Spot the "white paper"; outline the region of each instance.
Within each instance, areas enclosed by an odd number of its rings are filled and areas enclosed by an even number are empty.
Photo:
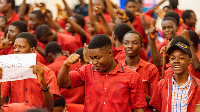
[[[25,54],[17,54],[5,55],[1,55],[0,58],[0,66],[3,70],[2,80],[1,78],[0,81],[1,82],[5,82],[10,81],[21,80],[31,78],[36,78],[36,75],[32,73],[32,68],[28,68],[32,65],[36,65],[36,54],[34,53],[29,53]]]

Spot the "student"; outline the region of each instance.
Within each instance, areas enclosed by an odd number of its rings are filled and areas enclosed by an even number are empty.
[[[190,45],[191,52],[192,54],[192,58],[193,58],[192,62],[188,67],[188,72],[192,75],[199,79],[200,79],[200,68],[199,70],[200,63],[199,58],[200,60],[200,54],[197,49],[199,40],[199,37],[197,33],[191,30],[187,31],[188,30],[183,30],[182,35],[185,37],[183,38],[187,38]],[[169,64],[169,68],[165,70],[163,75],[162,78],[167,77],[165,76],[169,74],[174,71],[172,69]],[[179,42],[179,40],[176,41]]]
[[[77,70],[69,72],[70,65],[79,61],[79,55],[75,54],[70,55],[63,65],[59,73],[58,78],[58,85],[63,88],[73,88],[85,85],[85,99],[84,110],[88,112],[93,111],[122,111],[131,112],[134,110],[139,112],[143,112],[143,109],[146,104],[141,78],[139,74],[133,71],[126,67],[123,67],[121,64],[114,60],[113,56],[112,45],[111,40],[105,34],[100,34],[94,37],[93,37],[91,41],[88,46],[89,55],[91,59],[93,64],[86,65]]]
[[[20,20],[19,16],[18,15],[15,11],[14,8],[15,10],[15,0],[1,0],[0,3],[0,11],[1,15],[0,13],[1,16],[5,16],[6,17],[8,21],[7,22],[7,26],[9,26],[12,22]]]
[[[74,11],[74,13],[77,13],[82,15],[85,16],[83,17],[88,16],[88,4],[85,3],[84,0],[79,0],[80,4],[75,6]]]
[[[123,42],[123,47],[126,54],[126,58],[122,63],[123,65],[128,67],[140,74],[141,76],[144,88],[145,95],[147,103],[149,104],[150,101],[153,94],[154,90],[156,86],[159,81],[159,74],[158,70],[156,66],[141,59],[139,56],[140,53],[143,48],[143,44],[142,37],[138,32],[134,31],[129,31],[124,35]],[[144,111],[147,112],[153,112],[153,108],[148,105],[148,106],[144,108]]]
[[[135,18],[132,24],[135,30],[135,31],[139,32],[142,36],[144,44],[145,46],[148,42],[147,37],[147,33],[146,35],[145,30],[142,24],[142,20],[143,21],[141,17],[136,14],[137,11],[138,13],[139,9],[139,5],[137,1],[135,0],[127,0],[125,4],[125,10],[128,10],[132,12],[135,16]],[[144,14],[139,14],[144,16],[142,17],[144,17],[147,22],[148,19],[148,21],[152,18],[149,16]]]
[[[173,71],[173,73],[172,73],[159,82],[155,90],[150,102],[150,105],[159,111],[163,112],[164,111],[168,112],[175,111],[181,111],[194,112],[195,110],[196,105],[199,101],[200,99],[199,94],[200,96],[200,88],[199,83],[200,85],[200,80],[188,73],[188,67],[192,62],[192,54],[190,50],[190,46],[188,42],[185,38],[181,36],[177,36],[170,42],[170,46],[167,51],[167,53],[169,56],[170,64]],[[177,40],[179,40],[178,44]]]
[[[29,16],[28,26],[29,24],[29,30],[31,30],[31,33],[35,35],[35,30],[37,27],[38,26],[44,24],[44,16],[41,11],[42,10],[34,10],[36,11],[32,11],[29,15],[28,18]]]
[[[179,15],[181,19],[182,17],[182,13],[185,11],[178,9],[178,6],[177,8],[179,0],[169,0],[170,6],[172,6],[174,12],[177,12]]]
[[[180,28],[182,30],[186,29],[187,30],[191,30],[195,31],[195,27],[197,20],[195,12],[191,10],[187,10],[183,12],[182,16],[183,22],[184,22]]]
[[[172,6],[168,5],[167,5],[163,7],[163,11],[166,13],[173,11],[173,10]]]
[[[38,106],[39,107],[45,107],[49,110],[52,110],[54,106],[54,97],[56,97],[60,95],[57,84],[55,74],[49,68],[42,64],[38,62],[37,61],[37,65],[33,65],[29,68],[33,68],[33,73],[37,75],[37,79],[31,78],[22,80],[3,82],[1,85],[1,105],[3,104],[2,102],[4,102],[7,95],[8,93],[9,97],[9,104],[12,103],[21,103],[25,102],[34,107]],[[30,33],[26,32],[23,32],[18,35],[13,46],[14,52],[15,54],[34,53],[36,49],[37,45],[37,41],[35,37],[35,36]],[[2,70],[1,68],[1,72],[0,74],[2,74]]]
[[[79,47],[81,47],[74,37],[68,35],[64,35],[56,32],[54,33],[48,25],[41,25],[37,27],[35,31],[35,33],[37,40],[43,44],[44,45],[38,45],[38,47],[45,49],[44,46],[48,44],[50,41],[54,41],[59,42],[57,43],[61,46],[62,50],[67,51],[71,52],[70,53],[70,54],[75,52]]]
[[[62,50],[60,46],[57,42],[49,42],[46,47],[45,49],[45,53],[47,58],[50,63],[47,67],[49,68],[55,73],[56,77],[57,77],[60,70],[63,64],[67,59],[67,57],[63,55]],[[84,102],[84,86],[83,86],[81,87],[80,87],[69,90],[63,88],[59,88],[61,95],[63,95],[66,101],[66,103],[72,103],[83,104]],[[72,71],[76,69],[77,68],[81,68],[82,66],[80,62],[73,64],[70,66],[70,70],[68,71]]]

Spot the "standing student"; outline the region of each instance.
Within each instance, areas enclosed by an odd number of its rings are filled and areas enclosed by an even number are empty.
[[[170,64],[173,71],[174,72],[170,74],[160,81],[155,89],[155,90],[150,102],[150,105],[159,111],[164,112],[173,112],[177,111],[190,112],[194,112],[195,110],[196,104],[199,102],[200,98],[200,80],[188,73],[188,67],[192,62],[192,54],[190,50],[190,46],[188,41],[183,37],[181,36],[176,36],[170,43],[170,45],[167,51],[167,53],[169,56]],[[178,42],[177,44],[177,40],[179,40]]]
[[[146,105],[145,97],[143,89],[142,82],[140,75],[128,68],[123,66],[113,58],[113,54],[111,41],[108,36],[104,35],[105,34],[101,34],[92,38],[92,39],[88,46],[88,50],[90,58],[91,58],[92,64],[86,65],[74,71],[69,72],[70,65],[79,61],[79,55],[75,54],[70,55],[63,65],[59,73],[58,78],[58,85],[63,88],[73,88],[85,85],[85,97],[84,112],[100,112],[105,111],[128,112],[132,112],[132,110],[139,112],[143,112],[143,109]]]
[[[125,66],[126,66],[135,71],[141,75],[142,81],[144,87],[145,97],[148,104],[149,104],[150,101],[153,94],[154,90],[156,86],[159,81],[159,74],[158,70],[156,66],[150,63],[145,61],[138,56],[143,48],[143,44],[142,37],[138,32],[134,31],[130,31],[126,33],[123,39],[123,47],[125,51],[126,55],[126,59],[121,63]],[[144,111],[147,112],[153,112],[153,108],[148,105],[148,106],[144,108]]]
[[[59,90],[57,84],[56,77],[54,73],[54,72],[44,65],[37,61],[37,65],[33,65],[29,68],[33,68],[33,73],[36,74],[37,78],[38,79],[32,78],[22,80],[3,82],[1,85],[1,104],[2,106],[4,102],[7,95],[8,93],[9,97],[9,104],[12,103],[20,103],[27,102],[29,106],[34,107],[45,107],[49,110],[52,110],[54,106],[54,98],[55,98],[60,95]],[[15,54],[34,53],[36,49],[37,45],[37,41],[34,35],[30,34],[32,33],[22,32],[24,33],[21,33],[17,36],[13,46],[14,52]],[[0,73],[2,76],[2,69],[1,67]]]

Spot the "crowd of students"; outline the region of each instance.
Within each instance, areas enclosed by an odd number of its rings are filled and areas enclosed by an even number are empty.
[[[89,0],[89,4],[85,4],[84,0],[79,0],[80,4],[72,11],[65,0],[62,1],[65,7],[63,10],[59,4],[56,5],[58,12],[56,19],[54,20],[51,12],[44,3],[27,4],[24,0],[20,6],[15,6],[15,0],[0,0],[0,55],[36,53],[36,65],[29,66],[38,79],[31,78],[13,81],[1,82],[0,96],[1,111],[6,112],[45,112],[49,111],[56,112],[110,112],[154,112],[158,111],[163,112],[194,112],[199,110],[200,100],[200,70],[199,35],[195,32],[195,27],[197,19],[194,11],[190,10],[180,10],[177,8],[178,4],[178,0],[162,0],[155,6],[146,12],[142,12],[143,5],[141,0],[127,0],[125,6],[125,10],[121,9],[110,0]],[[156,28],[156,19],[152,16],[156,13],[158,18],[162,18],[161,29]],[[170,5],[165,6],[161,10],[160,5],[165,2],[169,2]],[[3,68],[0,67],[0,78],[3,78]]]

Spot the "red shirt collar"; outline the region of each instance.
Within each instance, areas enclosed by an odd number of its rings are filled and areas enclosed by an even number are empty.
[[[137,67],[134,69],[136,70],[143,66],[144,66],[144,59],[143,61],[140,57],[139,63]],[[125,59],[122,63],[123,65],[127,67],[127,64]]]
[[[186,24],[182,23],[182,26],[184,29],[191,30],[195,31],[195,28],[193,27],[190,29]]]

